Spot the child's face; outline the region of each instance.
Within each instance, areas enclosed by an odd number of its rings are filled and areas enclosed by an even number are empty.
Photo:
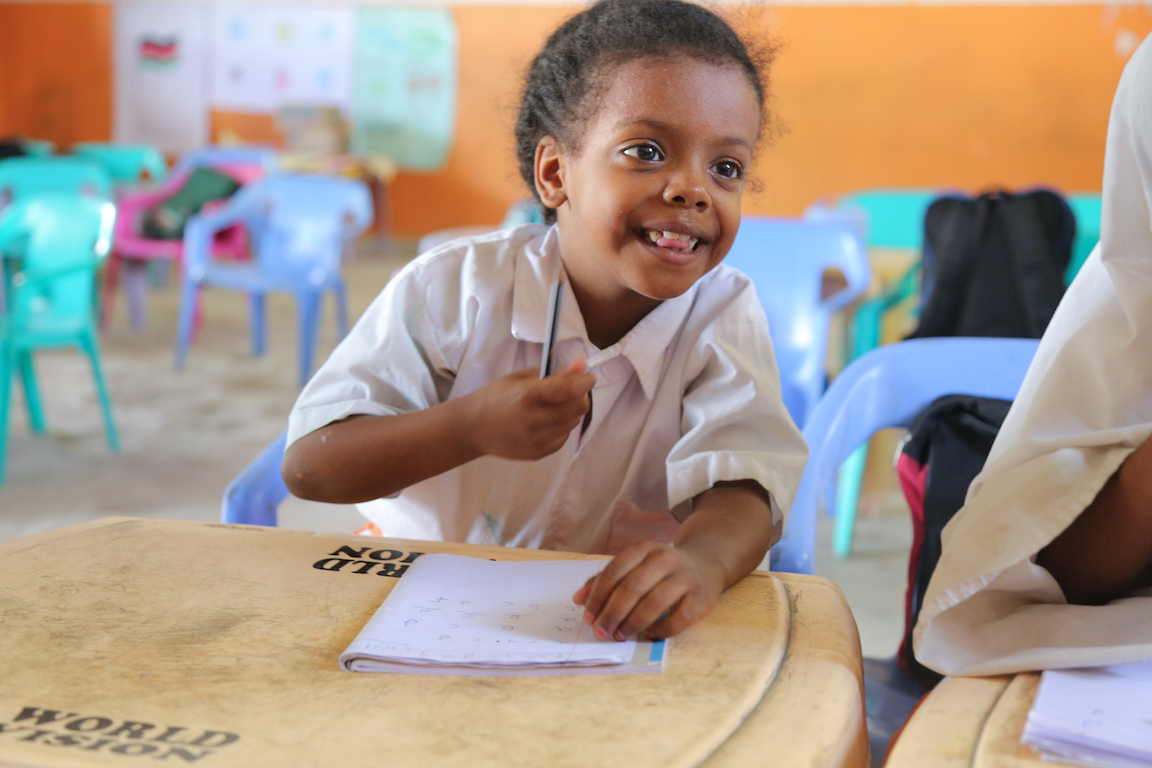
[[[576,153],[542,143],[537,155],[537,178],[544,203],[557,209],[561,251],[577,296],[597,304],[620,301],[651,304],[680,295],[721,261],[732,245],[739,225],[741,197],[760,126],[759,103],[746,75],[736,66],[716,66],[683,56],[629,61],[606,73],[609,82],[583,130]]]

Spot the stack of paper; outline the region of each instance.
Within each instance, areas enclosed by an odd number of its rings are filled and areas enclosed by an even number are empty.
[[[583,608],[572,603],[573,594],[604,567],[608,560],[563,560],[503,562],[440,553],[423,555],[412,565],[340,658],[341,667],[356,672],[388,671],[437,673],[434,668],[466,668],[495,670],[568,669],[574,672],[588,667],[618,666],[620,671],[659,671],[663,644],[656,650],[651,643],[599,641],[583,620]]]
[[[1045,755],[1089,765],[1119,768],[1147,768],[1152,765],[1152,661],[1088,669],[1052,670],[1043,673],[1037,695],[1028,716],[1022,740]]]

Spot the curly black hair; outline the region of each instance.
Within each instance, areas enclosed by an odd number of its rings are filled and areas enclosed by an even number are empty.
[[[563,23],[549,38],[526,74],[515,131],[520,173],[538,200],[534,177],[536,148],[543,137],[552,135],[566,148],[578,152],[582,124],[596,112],[597,97],[605,90],[610,69],[637,59],[684,55],[713,65],[737,65],[746,75],[755,92],[764,124],[767,93],[767,68],[773,54],[770,47],[753,53],[726,21],[705,7],[683,0],[601,0]],[[545,221],[555,221],[555,210],[545,207]]]

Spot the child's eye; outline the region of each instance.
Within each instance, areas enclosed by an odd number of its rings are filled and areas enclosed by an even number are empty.
[[[650,144],[640,144],[623,150],[624,154],[645,162],[655,162],[663,159],[663,154],[657,146]]]
[[[739,163],[729,160],[724,160],[717,163],[713,166],[713,171],[723,178],[730,179],[738,179],[742,177],[743,173],[743,168]]]

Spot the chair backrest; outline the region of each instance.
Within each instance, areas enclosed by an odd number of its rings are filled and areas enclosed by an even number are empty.
[[[839,218],[844,220],[860,233],[868,247],[913,250],[920,250],[923,236],[924,215],[929,205],[940,193],[936,189],[920,188],[879,189],[862,190],[840,196],[830,203],[825,200],[818,201],[805,210],[805,218],[816,220]]]
[[[16,157],[0,161],[0,206],[6,200],[19,199],[32,195],[57,192],[69,192],[75,194],[88,194],[109,199],[112,192],[112,184],[109,175],[99,164],[86,159],[54,156],[50,157]]]
[[[143,144],[124,144],[105,142],[80,142],[72,146],[72,151],[76,156],[98,162],[116,182],[131,184],[139,183],[145,175],[154,184],[159,184],[167,176],[167,164],[164,157],[156,147]]]
[[[277,507],[289,494],[280,474],[280,469],[286,442],[286,431],[277,438],[227,486],[222,500],[221,521],[226,523],[277,526]]]
[[[866,290],[871,278],[869,263],[862,243],[850,226],[840,220],[814,221],[797,219],[745,216],[726,261],[751,277],[768,318],[769,328],[780,373],[783,400],[795,422],[802,427],[826,384],[824,366],[830,317]],[[828,297],[822,297],[825,270],[839,269],[848,284]]]
[[[246,186],[217,211],[224,213],[232,211],[244,218],[260,270],[270,274],[303,273],[314,285],[324,284],[339,273],[344,244],[367,228],[372,223],[373,207],[370,190],[362,181],[342,177],[311,174],[274,175]]]
[[[919,412],[939,396],[956,393],[1013,400],[1040,342],[1030,339],[942,337],[909,340],[879,347],[854,360],[834,381],[815,408],[803,432],[809,447],[809,459],[782,538],[772,551],[771,559],[773,570],[812,573],[818,507],[833,500],[836,476],[842,462],[875,432],[883,428],[907,427]]]
[[[171,177],[182,177],[188,175],[195,167],[210,167],[235,175],[238,181],[245,183],[277,173],[279,168],[278,156],[274,148],[258,145],[246,146],[208,146],[189,151],[180,157],[170,173]]]
[[[61,323],[77,325],[91,321],[93,317],[96,271],[110,250],[116,208],[109,201],[66,193],[46,193],[17,201],[0,212],[0,251],[5,251],[13,244],[17,245],[21,257],[19,274],[9,277],[7,308],[13,327],[17,329],[59,327]],[[55,275],[48,279],[35,281],[35,275]]]

